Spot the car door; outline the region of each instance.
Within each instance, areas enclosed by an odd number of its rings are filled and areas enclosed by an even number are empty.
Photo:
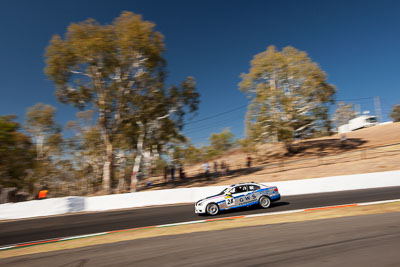
[[[233,202],[231,205],[231,207],[238,207],[246,205],[246,196],[248,192],[247,186],[245,185],[240,185],[238,186],[234,186],[236,187],[232,188],[231,192],[234,204]]]
[[[248,199],[249,204],[256,204],[257,202],[258,197],[256,196],[258,195],[257,190],[261,189],[260,188],[260,186],[252,184],[249,184],[248,187],[248,194],[246,196],[247,201]]]
[[[234,196],[236,193],[236,189],[237,188],[233,187],[229,189],[230,190],[226,192],[224,198],[225,198],[225,202],[224,204],[226,205],[226,209],[234,208],[236,206],[236,202]]]

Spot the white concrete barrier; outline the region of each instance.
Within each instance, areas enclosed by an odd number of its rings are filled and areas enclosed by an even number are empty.
[[[295,180],[276,182],[267,182],[262,184],[273,186],[277,186],[282,196],[329,192],[362,189],[383,187],[396,186],[400,186],[400,171],[383,172],[360,174],[309,179]],[[113,195],[94,197],[88,197],[86,200],[86,211],[102,211],[106,210],[157,205],[163,205],[181,203],[191,203],[208,196],[219,193],[227,186],[212,186],[210,187],[201,187],[163,190]]]
[[[88,197],[85,202],[86,211],[101,211],[115,209],[159,205],[163,205],[194,202],[202,198],[218,193],[223,190],[226,186],[216,186],[212,187],[201,187],[189,188],[171,189],[150,191],[112,195]]]
[[[23,202],[15,203],[8,203],[0,205],[0,220],[13,219],[17,219],[33,217],[46,216],[53,215],[62,214],[81,211],[85,209],[85,198],[81,197],[65,197],[63,198],[55,198],[40,200],[35,200]]]
[[[52,215],[83,211],[103,211],[117,209],[158,205],[164,205],[182,203],[192,203],[200,199],[217,193],[223,190],[226,186],[213,186],[209,187],[201,187],[159,190],[131,193],[89,197],[85,198],[81,197],[70,197],[39,200],[17,203],[0,204],[0,220],[9,219],[14,219]],[[390,171],[384,172],[370,173],[309,179],[274,182],[263,183],[272,186],[277,186],[282,196],[317,193],[351,190],[383,187],[396,186],[400,186],[400,171]]]
[[[357,174],[353,175],[337,176],[321,178],[307,179],[265,183],[265,184],[278,186],[278,188],[282,196],[283,196],[329,192],[351,190],[374,188],[396,186],[400,186],[400,171],[389,171],[383,172]]]

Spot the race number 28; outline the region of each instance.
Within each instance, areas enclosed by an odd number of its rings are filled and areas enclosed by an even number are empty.
[[[234,198],[229,198],[225,200],[227,201],[226,202],[227,206],[230,206],[234,205]]]

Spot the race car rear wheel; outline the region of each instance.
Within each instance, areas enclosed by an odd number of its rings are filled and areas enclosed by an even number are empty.
[[[214,203],[211,203],[207,205],[206,209],[206,213],[209,215],[213,216],[217,214],[218,214],[219,210],[219,209],[218,205]]]
[[[259,205],[263,208],[267,208],[269,207],[271,203],[270,199],[266,196],[261,196],[259,199]]]

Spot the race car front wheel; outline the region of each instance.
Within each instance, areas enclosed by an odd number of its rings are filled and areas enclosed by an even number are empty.
[[[213,216],[217,214],[218,214],[219,210],[219,209],[218,205],[214,203],[211,203],[207,205],[206,209],[206,213],[209,215]]]
[[[270,206],[271,202],[269,198],[265,196],[261,196],[259,199],[259,205],[263,208],[268,208]]]

